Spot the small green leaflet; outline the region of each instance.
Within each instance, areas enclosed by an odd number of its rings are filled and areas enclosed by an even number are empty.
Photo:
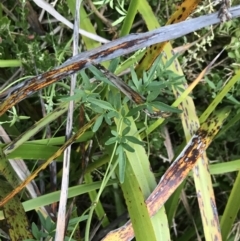
[[[117,159],[119,166],[119,179],[120,183],[123,183],[124,181],[125,176],[126,162],[126,158],[123,147],[122,145],[119,145],[116,151],[117,156],[118,154],[118,159]]]
[[[115,110],[111,104],[109,102],[98,99],[93,98],[89,97],[88,99],[87,97],[88,102],[89,102],[98,106],[102,108],[102,109],[111,110],[115,111]]]
[[[98,130],[102,123],[103,119],[103,115],[100,115],[96,120],[96,121],[92,129],[94,133],[95,132]]]
[[[168,105],[167,105],[164,103],[159,101],[155,101],[147,104],[149,104],[149,106],[152,106],[162,111],[177,113],[180,113],[178,114],[182,113],[182,111],[174,107],[172,107]]]

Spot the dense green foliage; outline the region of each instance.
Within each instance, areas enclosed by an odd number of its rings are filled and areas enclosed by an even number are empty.
[[[69,188],[72,197],[77,196],[67,230],[67,237],[73,235],[72,240],[86,240],[89,228],[96,241],[104,235],[104,228],[116,220],[115,226],[111,227],[108,232],[122,225],[128,220],[125,198],[120,188],[130,180],[125,180],[128,161],[134,162],[136,170],[141,158],[140,153],[145,149],[146,158],[150,163],[142,165],[148,168],[145,178],[150,180],[149,193],[156,184],[151,171],[158,182],[172,161],[186,143],[182,124],[178,114],[179,110],[170,106],[176,100],[171,87],[182,90],[181,83],[185,79],[167,68],[173,63],[174,58],[165,63],[159,58],[152,67],[139,81],[133,67],[121,77],[135,90],[146,98],[146,104],[138,106],[120,93],[99,70],[93,67],[79,72],[74,96],[70,97],[70,77],[58,82],[30,96],[0,118],[1,123],[11,140],[20,139],[25,131],[29,135],[18,148],[8,155],[8,159],[21,158],[26,162],[29,170],[33,171],[42,163],[55,153],[64,143],[67,113],[67,104],[74,99],[76,103],[73,118],[73,134],[98,114],[96,121],[72,146]],[[22,0],[16,1],[10,0],[0,2],[0,80],[1,90],[15,82],[43,73],[60,65],[72,56],[72,30],[61,23],[55,21],[51,15],[45,13],[40,25],[37,19],[42,10],[31,1],[32,9]],[[223,53],[208,73],[191,94],[195,104],[197,115],[200,116],[239,69],[240,56],[239,52],[240,22],[238,18],[214,27],[210,27],[172,41],[173,47],[180,47],[178,59],[189,85],[224,47]],[[229,200],[230,193],[237,178],[240,163],[239,134],[240,127],[239,116],[240,81],[238,81],[221,102],[217,109],[229,106],[233,109],[225,126],[207,150],[218,212],[221,218]],[[31,200],[25,195],[21,196],[24,208],[28,210],[27,216],[31,226],[34,240],[48,240],[55,235],[58,196],[56,191],[61,189],[62,166],[63,154],[55,160],[56,173],[51,169],[46,169],[34,180],[41,187],[41,195],[48,194],[41,199]],[[82,3],[80,26],[90,30],[110,41],[128,33],[125,18],[128,17],[129,0],[89,0]],[[196,193],[191,176],[176,196],[172,196],[166,204],[169,226],[172,240],[197,240],[198,235],[204,240],[204,236]],[[160,25],[164,25],[179,1],[160,1],[152,0],[148,2],[154,11]],[[156,119],[149,118],[143,110],[147,109],[150,113],[155,108],[173,113],[163,123],[150,133],[146,134],[149,128],[156,123]],[[74,4],[70,1],[57,1],[55,9],[73,23]],[[137,12],[129,33],[143,32],[148,30],[142,16]],[[124,62],[129,56],[122,57],[103,64],[113,73],[125,68]],[[97,42],[82,36],[78,50],[82,52],[101,45]],[[236,217],[227,240],[239,240],[239,215],[236,207]],[[217,10],[204,0],[192,17],[209,13]],[[47,205],[54,218],[44,217],[42,213],[34,210]],[[52,113],[51,119],[40,127],[34,125]],[[58,106],[65,106],[66,110],[59,116],[55,117],[54,114]],[[100,200],[96,206],[95,213],[91,216],[91,209],[95,200]],[[96,235],[94,229],[99,223],[103,222]],[[57,33],[49,34],[60,25],[62,27]],[[79,183],[83,184],[78,189],[73,187]],[[101,198],[96,192],[100,187]],[[32,128],[41,129],[33,133]],[[136,159],[129,160],[130,155]],[[0,238],[1,234],[1,219],[0,221]],[[189,43],[195,43],[188,48]],[[240,4],[235,0],[234,5]],[[144,193],[144,198],[149,195]],[[137,134],[144,138],[140,139]],[[92,1],[95,7],[91,6]],[[108,183],[109,178],[112,182]]]

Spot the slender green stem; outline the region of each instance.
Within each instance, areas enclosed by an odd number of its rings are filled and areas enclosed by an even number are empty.
[[[124,36],[128,34],[129,34],[131,28],[136,14],[138,10],[138,6],[139,0],[131,0],[130,3],[127,13],[126,18],[124,20],[122,28],[121,27],[120,37]]]

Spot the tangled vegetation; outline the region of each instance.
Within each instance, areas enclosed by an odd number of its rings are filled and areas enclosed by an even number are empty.
[[[74,80],[69,76],[37,91],[32,91],[28,97],[0,116],[1,127],[0,186],[0,240],[60,240],[60,230],[64,233],[66,240],[130,240],[134,235],[129,231],[125,239],[121,236],[125,231],[114,230],[131,220],[136,240],[216,240],[240,240],[239,205],[239,136],[240,56],[239,52],[240,22],[237,18],[220,24],[208,27],[158,46],[163,49],[154,63],[140,60],[147,57],[153,59],[149,51],[140,50],[132,56],[124,54],[120,57],[79,71],[75,77],[76,84],[72,92],[70,87]],[[72,57],[75,50],[73,30],[62,21],[48,12],[49,4],[39,5],[43,0],[25,1],[1,0],[0,5],[0,92],[1,104],[14,94],[15,90],[4,95],[8,89],[13,88],[26,80],[56,68]],[[166,24],[175,11],[180,11],[182,5],[179,1],[133,0],[84,0],[79,8],[80,28],[101,38],[96,40],[79,34],[78,52],[85,52],[131,33],[145,32]],[[70,23],[74,23],[76,6],[75,1],[53,1],[51,6]],[[186,0],[182,2],[187,6],[196,2],[196,10],[188,17],[193,18],[217,11],[219,7],[206,0]],[[60,227],[59,208],[64,198],[59,194],[65,187],[68,191],[67,212],[63,222],[67,228]],[[133,101],[115,86],[114,81],[126,82],[130,88],[122,86],[134,94]],[[2,205],[8,194],[14,190],[19,193]],[[30,176],[32,182],[25,188],[18,186]],[[68,146],[71,150],[69,155],[70,169],[66,168]],[[70,181],[63,186],[62,180],[67,177]],[[240,1],[236,0],[231,4],[238,5]],[[71,117],[73,127],[68,127]],[[159,191],[155,189],[160,180]],[[217,55],[217,60],[212,62]]]

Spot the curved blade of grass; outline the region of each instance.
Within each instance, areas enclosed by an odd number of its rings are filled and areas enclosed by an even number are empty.
[[[64,137],[56,137],[58,138],[53,138],[49,140],[46,139],[37,141],[30,141],[23,144],[15,150],[7,155],[7,159],[14,159],[19,158],[27,160],[38,159],[43,159],[43,160],[47,159],[56,152],[59,148],[59,147],[53,145],[62,145],[64,142]],[[93,135],[93,132],[89,131],[79,138],[75,143],[85,142],[91,139]],[[62,155],[57,158],[57,160],[62,160]],[[0,145],[0,148],[2,148],[6,145]],[[72,150],[73,154],[74,153],[76,151]],[[52,144],[49,143],[51,142]]]
[[[92,119],[84,126],[75,133],[59,150],[53,155],[43,164],[36,170],[24,181],[14,190],[7,195],[4,199],[0,201],[0,207],[2,206],[18,193],[30,182],[38,175],[40,171],[44,170],[49,164],[50,163],[63,153],[63,151],[77,139],[88,129],[93,125],[98,116],[98,115]]]
[[[21,146],[14,151],[7,155],[7,159],[15,159],[19,158],[27,160],[29,160],[36,159],[34,160],[41,159],[45,160],[47,159],[56,152],[59,148],[60,147],[55,146],[47,145],[27,144],[22,144]],[[58,160],[62,160],[62,155],[57,159]],[[0,171],[1,173],[1,169]]]
[[[24,143],[37,133],[43,128],[50,123],[55,120],[60,116],[67,111],[68,107],[68,103],[63,103],[52,112],[47,115],[43,118],[37,122],[31,127],[26,131],[20,135],[15,139],[7,145],[5,146],[4,150],[4,154],[7,155],[14,151],[15,150],[21,145]]]
[[[228,82],[223,88],[220,92],[214,99],[212,102],[204,112],[199,119],[201,123],[204,122],[213,111],[216,107],[222,100],[234,85],[236,82],[240,80],[240,71],[239,69],[236,73]]]
[[[224,133],[236,123],[240,120],[240,113],[237,113],[233,118],[228,121],[228,122],[220,132],[217,137],[221,136],[223,133]]]
[[[59,201],[60,195],[60,191],[56,191],[54,192],[37,197],[33,199],[26,201],[22,203],[23,207],[26,212],[29,211],[39,208],[39,207],[48,205],[55,202]],[[69,187],[68,196],[68,198],[76,197],[76,196],[87,193],[100,188],[101,184],[101,182],[93,182],[95,183],[87,184],[83,184],[71,187]],[[108,186],[116,183],[116,181],[112,180],[110,180],[106,185]],[[3,212],[0,211],[0,220],[4,219]]]
[[[234,160],[222,163],[214,164],[213,164],[209,166],[209,170],[212,175],[223,174],[231,172],[239,171],[240,169],[240,159],[238,160]]]
[[[232,189],[226,206],[222,217],[221,218],[220,224],[222,235],[223,240],[227,240],[227,238],[232,228],[232,226],[234,222],[235,221],[240,208],[240,201],[239,203],[240,197],[239,187],[240,185],[240,173],[239,171],[237,177],[235,181]]]
[[[47,145],[60,145],[64,144],[65,140],[65,137],[63,136],[59,136],[61,137],[53,137],[50,139],[43,139],[27,141],[26,143],[29,144]],[[75,142],[85,142],[90,139],[92,138],[93,134],[93,132],[91,131],[87,131]]]
[[[230,108],[225,108],[213,114],[206,122],[204,122],[188,143],[183,150],[176,159],[171,165],[170,167],[162,177],[158,186],[147,200],[147,204],[149,204],[149,212],[153,214],[153,216],[160,204],[163,205],[163,200],[167,200],[166,196],[171,195],[176,188],[187,175],[194,166],[197,161],[202,155],[212,141],[215,136],[218,132],[222,125],[224,121],[230,113]],[[175,187],[175,183],[177,184]]]

